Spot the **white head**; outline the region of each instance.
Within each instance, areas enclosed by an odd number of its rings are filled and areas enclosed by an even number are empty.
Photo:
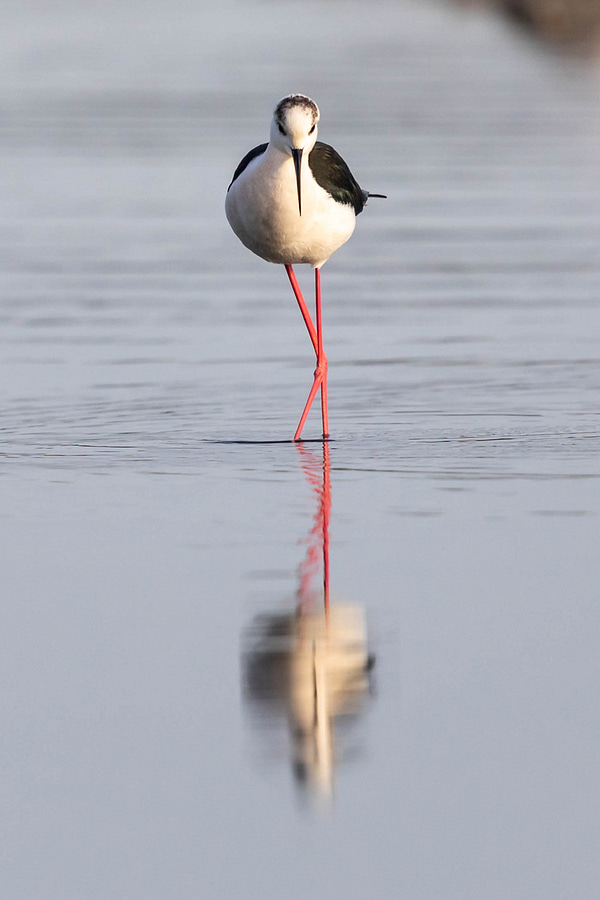
[[[274,111],[270,135],[271,142],[280,149],[289,154],[294,150],[300,150],[308,154],[313,148],[317,138],[317,125],[320,115],[317,105],[307,96],[300,94],[293,94],[283,98],[278,104]]]
[[[301,162],[303,154],[308,155],[313,148],[317,139],[317,125],[320,115],[317,105],[307,96],[299,94],[293,94],[283,98],[275,109],[270,131],[270,141],[273,146],[293,157],[296,173],[296,179],[298,194],[299,213],[301,216]]]

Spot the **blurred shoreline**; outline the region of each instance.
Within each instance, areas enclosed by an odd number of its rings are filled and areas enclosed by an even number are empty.
[[[513,22],[550,44],[576,54],[591,56],[597,55],[600,50],[600,0],[458,0],[460,5],[493,9],[497,9]]]

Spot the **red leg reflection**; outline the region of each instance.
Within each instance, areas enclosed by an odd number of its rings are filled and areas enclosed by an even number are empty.
[[[312,581],[320,567],[320,562],[322,558],[323,588],[323,600],[325,612],[329,616],[329,528],[331,504],[330,447],[326,441],[323,445],[322,471],[317,470],[315,456],[302,445],[298,447],[302,462],[302,467],[308,481],[318,498],[318,508],[307,540],[308,548],[299,570],[300,580],[298,591],[298,608],[300,614],[307,613],[315,603],[315,595],[312,589]]]
[[[331,504],[330,458],[329,457],[330,449],[328,443],[324,441],[323,448],[323,476],[322,499],[322,529],[323,551],[323,576],[324,598],[324,605],[326,613],[329,614],[329,527]],[[324,415],[326,415],[326,380],[323,385],[325,392],[325,411]]]
[[[369,686],[370,657],[368,656],[364,616],[361,608],[336,604],[329,608],[329,528],[331,504],[330,445],[324,441],[321,454],[303,444],[298,445],[300,463],[314,495],[316,510],[307,541],[306,554],[300,566],[296,608],[287,613],[261,617],[259,632],[262,636],[249,658],[248,683],[256,701],[281,713],[290,730],[293,769],[300,785],[328,801],[333,797],[335,764],[344,758],[344,752],[338,752],[335,731],[336,720],[340,715],[359,713]],[[322,570],[323,592],[314,586]]]

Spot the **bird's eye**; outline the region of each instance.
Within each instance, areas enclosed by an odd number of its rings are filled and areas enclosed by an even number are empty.
[[[285,130],[281,124],[279,123],[278,122],[278,126],[279,132],[283,135],[287,134],[286,133]]]
[[[310,136],[315,130],[315,125],[314,123],[308,133]]]

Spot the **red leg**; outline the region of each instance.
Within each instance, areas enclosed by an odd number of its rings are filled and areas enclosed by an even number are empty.
[[[314,382],[305,405],[304,410],[293,439],[295,441],[299,441],[301,437],[301,433],[313,402],[322,381],[322,375],[318,375],[316,369],[315,371]]]
[[[320,268],[315,268],[315,275],[316,318],[317,324],[317,371],[322,370],[323,372],[321,382],[321,401],[322,415],[323,439],[329,438],[328,415],[327,392],[327,377],[328,363],[323,348],[323,336],[321,310],[321,295]]]
[[[317,366],[314,373],[314,381],[301,418],[294,437],[294,441],[300,440],[302,430],[319,387],[321,388],[321,396],[323,431],[323,438],[328,439],[327,380],[327,360],[323,348],[321,311],[320,268],[315,268],[316,317],[317,325],[316,330],[298,284],[295,274],[291,265],[285,265],[286,270],[317,356]]]
[[[286,264],[285,268],[305,323],[309,333],[315,351],[318,355],[318,348],[317,333],[314,326],[294,272],[292,266]]]

